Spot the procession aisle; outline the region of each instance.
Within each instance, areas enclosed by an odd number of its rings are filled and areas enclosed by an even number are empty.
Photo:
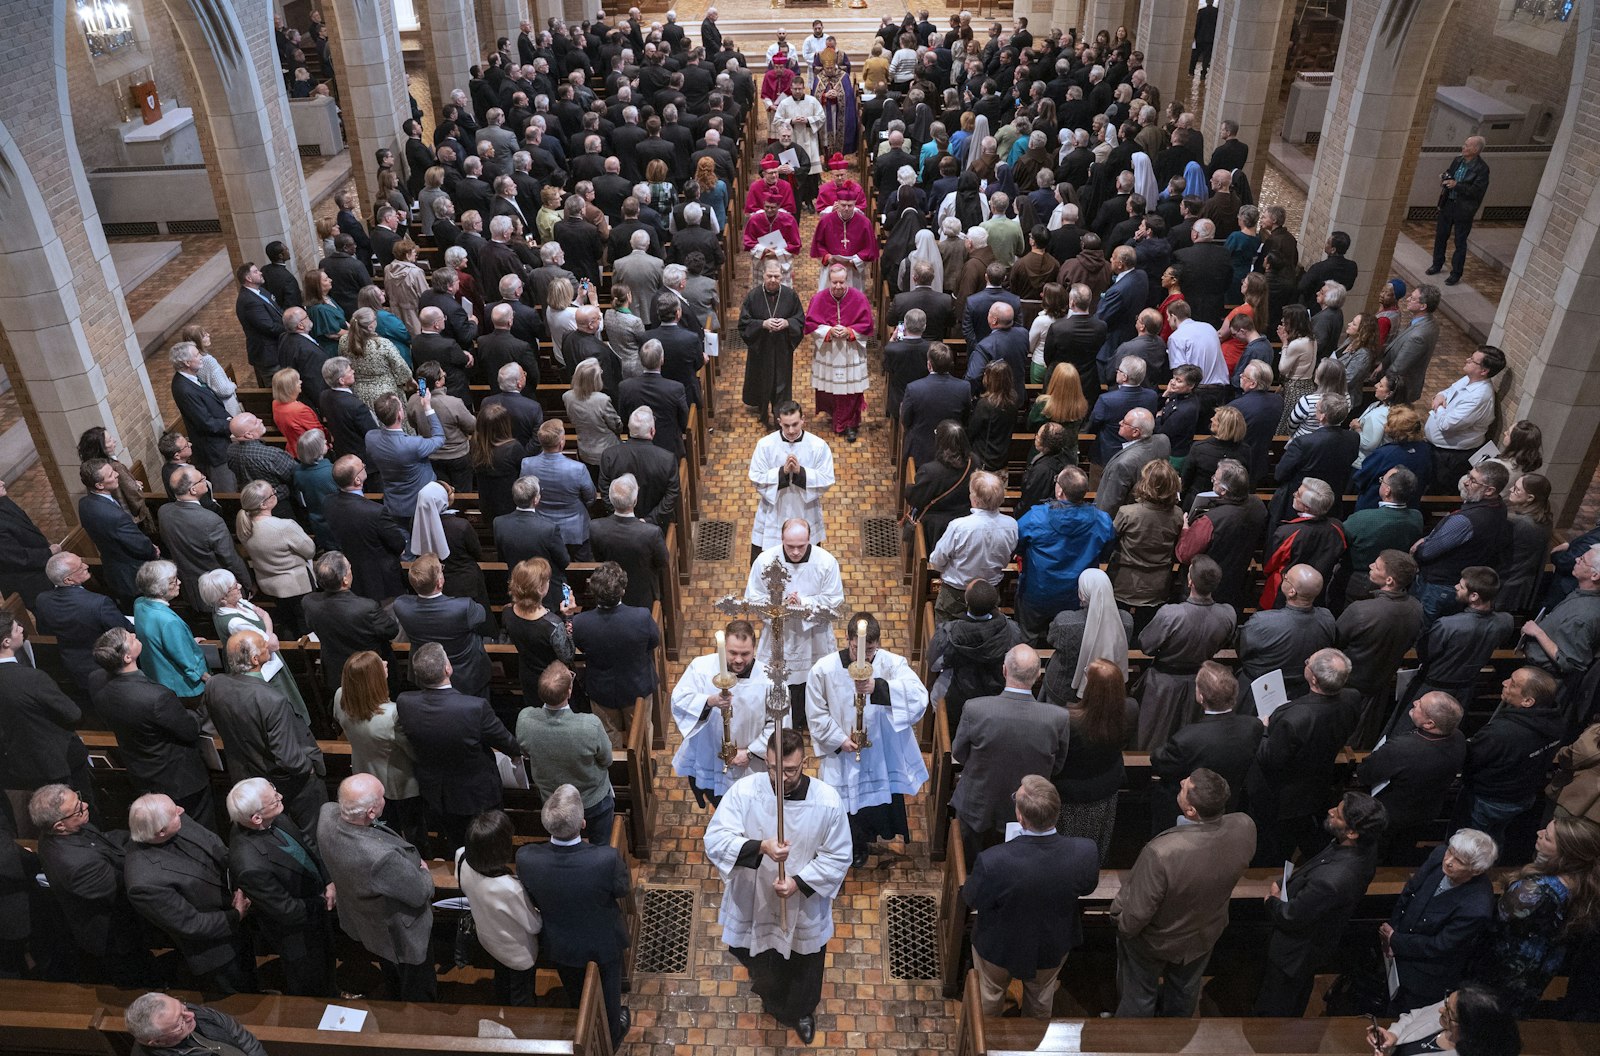
[[[645,886],[692,888],[697,894],[688,972],[677,975],[638,975],[632,996],[634,1049],[647,1043],[651,1056],[715,1052],[740,1056],[798,1044],[796,1037],[762,1014],[741,969],[722,943],[716,919],[722,884],[702,852],[701,839],[709,813],[697,808],[686,782],[671,773],[670,759],[681,738],[671,729],[667,749],[655,756],[659,805],[656,855],[642,870]],[[835,906],[836,936],[831,942],[814,1049],[832,1052],[942,1051],[953,1039],[955,1005],[942,1000],[938,981],[900,982],[889,977],[885,896],[892,894],[938,895],[941,869],[927,859],[922,797],[908,802],[912,833],[909,860],[880,857],[850,876]],[[795,354],[795,394],[808,414],[808,426],[831,442],[837,481],[824,502],[828,549],[840,562],[848,607],[873,610],[883,625],[884,647],[903,654],[907,649],[908,609],[896,558],[866,558],[863,522],[868,517],[894,518],[897,513],[880,363],[873,349],[867,415],[858,442],[851,444],[814,419],[809,377],[810,339]],[[762,431],[756,419],[741,407],[744,345],[736,338],[738,304],[748,287],[748,268],[742,260],[734,303],[727,306],[730,335],[718,374],[716,431],[710,436],[699,520],[731,522],[734,530],[727,560],[698,562],[684,597],[686,638],[674,678],[688,660],[712,650],[712,634],[723,622],[714,605],[726,593],[743,593],[748,570],[748,545],[757,497],[747,475],[750,456]],[[804,303],[816,289],[817,267],[804,256],[796,262],[795,286]],[[808,248],[815,218],[802,220],[803,243]]]

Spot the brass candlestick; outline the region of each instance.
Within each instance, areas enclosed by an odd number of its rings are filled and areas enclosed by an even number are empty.
[[[720,672],[712,677],[713,685],[720,691],[720,701],[716,706],[720,709],[723,726],[723,741],[718,755],[723,764],[723,773],[727,772],[738,751],[732,735],[732,702],[731,691],[737,682],[737,676],[731,672]]]
[[[861,757],[861,749],[872,747],[872,742],[865,728],[865,707],[868,696],[858,691],[855,694],[855,727],[850,734],[850,739],[856,743],[855,759],[859,762]],[[853,681],[858,683],[872,677],[873,668],[869,661],[858,659],[850,664],[847,670]]]

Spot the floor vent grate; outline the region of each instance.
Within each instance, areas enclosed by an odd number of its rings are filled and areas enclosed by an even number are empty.
[[[870,517],[863,520],[863,536],[865,548],[865,556],[869,558],[898,558],[901,553],[901,533],[898,521],[893,518]]]
[[[715,520],[701,520],[696,525],[695,548],[695,561],[725,561],[731,559],[734,530],[735,526],[733,522]]]
[[[696,892],[690,888],[668,888],[646,887],[643,893],[635,966],[637,973],[684,974],[689,970]]]
[[[903,980],[930,980],[940,978],[938,939],[938,911],[936,898],[931,895],[884,895],[884,918],[887,923],[887,944],[889,978]]]

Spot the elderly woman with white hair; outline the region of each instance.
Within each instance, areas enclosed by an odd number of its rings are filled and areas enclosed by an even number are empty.
[[[181,586],[176,564],[165,560],[154,560],[142,565],[135,576],[135,587],[139,594],[134,603],[134,628],[143,648],[139,661],[140,670],[152,681],[166,687],[188,704],[199,701],[209,675],[206,659],[186,621],[170,608],[170,601],[179,595]]]
[[[1483,831],[1464,827],[1453,834],[1445,845],[1435,848],[1420,868],[1407,880],[1388,921],[1378,928],[1385,955],[1393,960],[1400,984],[1391,997],[1390,1010],[1393,1015],[1440,1001],[1458,986],[1464,969],[1487,933],[1493,919],[1496,895],[1487,872],[1497,861],[1499,849],[1495,841]]]
[[[947,293],[954,294],[966,262],[967,254],[963,228],[959,219],[949,216],[939,221],[939,239],[936,245],[942,265],[943,282],[937,287]]]
[[[217,568],[201,576],[199,587],[202,600],[212,611],[214,627],[220,641],[225,644],[232,635],[246,630],[258,632],[265,639],[270,656],[260,671],[260,676],[285,697],[296,714],[311,728],[312,722],[308,707],[291,673],[287,668],[279,652],[279,643],[271,615],[244,598],[242,588],[232,571]]]

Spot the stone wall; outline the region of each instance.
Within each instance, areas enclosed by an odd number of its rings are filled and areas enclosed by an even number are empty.
[[[1438,83],[1442,85],[1464,84],[1469,76],[1514,82],[1519,93],[1539,100],[1555,112],[1548,136],[1553,138],[1565,109],[1578,33],[1575,25],[1569,27],[1560,52],[1555,56],[1485,31],[1485,27],[1493,24],[1501,7],[1500,0],[1458,0],[1441,45],[1442,66]]]
[[[118,97],[118,82],[98,84],[89,54],[69,5],[64,27],[67,76],[78,150],[87,169],[121,164],[113,128],[122,121]],[[148,52],[153,64],[147,72],[134,75],[133,80],[153,79],[164,101],[176,98],[187,106],[191,100],[181,63],[182,56],[170,22],[156,0],[145,8],[145,20],[149,35]]]

